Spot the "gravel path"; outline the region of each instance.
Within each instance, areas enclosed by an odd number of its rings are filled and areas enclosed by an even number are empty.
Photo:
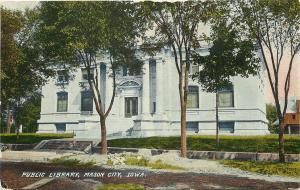
[[[122,165],[115,166],[112,168],[119,169],[142,169],[151,171],[159,173],[160,172],[170,172],[175,173],[190,172],[206,174],[229,175],[240,177],[246,177],[252,179],[262,179],[268,181],[274,182],[278,181],[285,182],[296,182],[300,183],[300,178],[285,177],[279,176],[271,176],[260,174],[249,172],[234,168],[226,167],[218,163],[217,161],[207,160],[190,159],[182,158],[178,155],[174,153],[164,153],[156,156],[142,155],[151,161],[155,162],[157,160],[161,160],[165,163],[176,166],[180,166],[188,170],[187,171],[173,170],[155,170],[147,168],[141,167],[130,166]],[[72,155],[67,158],[78,159],[84,162],[92,161],[96,162],[97,165],[101,166],[106,164],[107,160],[107,156],[96,154],[90,155],[82,154],[77,155]],[[112,167],[104,166],[110,168]],[[131,155],[133,154],[128,154]]]

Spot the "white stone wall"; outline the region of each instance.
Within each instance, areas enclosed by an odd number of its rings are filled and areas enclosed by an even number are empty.
[[[165,50],[153,57],[143,56],[144,64],[143,74],[135,77],[131,76],[117,76],[118,87],[113,107],[110,114],[107,119],[107,131],[108,135],[126,135],[127,130],[132,129],[132,135],[137,136],[157,136],[180,135],[180,107],[178,87],[178,76],[174,61],[174,58],[169,50]],[[42,92],[43,96],[41,110],[41,118],[39,121],[39,132],[56,132],[55,123],[66,123],[66,132],[75,132],[77,138],[100,138],[100,132],[99,117],[93,105],[93,114],[89,115],[83,115],[80,110],[81,102],[81,94],[82,88],[78,86],[81,81],[81,69],[78,69],[74,79],[67,84],[65,90],[68,94],[68,112],[64,113],[56,113],[57,95],[55,94],[63,89],[55,84],[56,80],[52,79],[43,87]],[[230,121],[235,122],[234,127],[234,133],[229,135],[264,135],[268,133],[266,122],[265,107],[265,99],[263,83],[259,76],[252,76],[248,78],[242,78],[238,76],[232,79],[234,86],[234,107],[230,108],[220,108],[219,116],[221,121]],[[215,94],[203,92],[199,86],[199,108],[188,109],[187,114],[187,122],[199,122],[199,133],[189,132],[187,133],[193,135],[210,134],[215,134]],[[149,74],[149,67],[148,63],[150,58],[155,58],[157,63],[156,82],[157,86],[156,107],[156,113],[151,114],[150,109]],[[124,97],[138,97],[138,115],[131,118],[125,118],[125,104]],[[112,79],[107,76],[106,83],[106,109],[107,109],[111,98],[112,90]],[[121,86],[125,81],[135,81],[139,86]],[[191,80],[190,80],[190,85],[199,85]],[[101,62],[107,62],[102,60]]]

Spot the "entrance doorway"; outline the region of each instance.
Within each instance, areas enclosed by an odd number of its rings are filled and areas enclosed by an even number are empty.
[[[129,118],[130,117],[137,115],[138,115],[138,97],[125,97],[125,117]]]

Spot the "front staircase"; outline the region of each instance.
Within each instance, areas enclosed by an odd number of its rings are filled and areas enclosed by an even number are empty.
[[[98,141],[94,141],[87,139],[88,140],[81,139],[83,140],[75,139],[53,139],[51,140],[45,140],[41,141],[38,145],[34,147],[34,150],[39,151],[65,151],[63,152],[74,151],[87,153],[91,153],[92,147],[93,146],[98,144],[100,142]]]

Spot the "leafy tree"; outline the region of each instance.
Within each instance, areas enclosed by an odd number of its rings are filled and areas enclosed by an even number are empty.
[[[193,75],[193,79],[197,79],[205,91],[217,94],[216,95],[216,143],[219,147],[219,117],[218,113],[219,101],[219,95],[218,91],[232,86],[231,78],[235,76],[240,75],[244,77],[248,77],[249,75],[257,73],[258,65],[258,59],[255,54],[255,50],[254,45],[250,39],[241,40],[238,38],[237,31],[229,26],[227,26],[223,19],[217,23],[215,19],[212,24],[212,33],[210,38],[208,38],[208,41],[212,41],[212,46],[210,49],[210,55],[203,57],[196,53],[193,56],[195,63],[200,64],[201,70]]]
[[[258,47],[260,48],[261,57],[267,72],[268,79],[274,99],[277,112],[277,116],[279,121],[279,158],[280,162],[285,162],[284,141],[284,119],[287,107],[291,80],[291,71],[293,67],[296,54],[299,54],[300,48],[300,2],[297,0],[284,1],[286,0],[276,0],[244,1],[236,0],[234,1],[227,1],[228,9],[230,9],[229,20],[238,30],[240,34],[241,38],[249,38],[256,42]],[[284,101],[280,104],[279,99],[281,95],[281,91],[283,91]],[[288,69],[287,73],[283,72],[285,65]],[[283,63],[283,57],[290,59]],[[284,81],[283,87],[280,86],[280,81]]]
[[[17,72],[18,65],[20,64],[22,57],[22,53],[19,47],[15,38],[16,33],[20,30],[21,26],[21,22],[17,12],[11,11],[2,7],[1,8],[1,69],[0,73],[1,85],[1,97],[2,101],[1,106],[1,114],[3,119],[5,112],[7,127],[6,132],[10,134],[11,127],[11,123],[12,115],[11,108],[13,101],[15,97],[15,91],[17,90],[16,85],[10,84],[16,82],[9,79],[15,76]]]
[[[178,84],[180,100],[181,118],[181,156],[186,157],[187,146],[186,143],[186,116],[187,104],[188,90],[189,74],[188,69],[192,63],[191,57],[192,51],[199,47],[200,32],[198,32],[199,26],[202,22],[207,20],[208,15],[204,8],[206,3],[193,1],[187,1],[183,2],[147,2],[143,3],[143,9],[154,29],[155,34],[145,40],[144,49],[151,53],[161,50],[162,47],[166,46],[171,48],[174,54],[174,61],[176,66],[178,78]]]
[[[272,125],[278,118],[277,119],[277,114],[276,107],[272,104],[267,104],[266,107],[266,111],[268,122],[268,128],[271,133],[276,133],[278,132],[278,128],[276,126]]]
[[[24,101],[20,107],[17,107],[16,112],[16,126],[18,126],[22,125],[22,131],[28,133],[34,133],[37,131],[38,127],[37,121],[40,117],[41,103],[41,95],[38,93],[34,93],[34,94],[25,101]]]
[[[43,56],[52,63],[56,62],[58,67],[75,68],[82,66],[87,70],[88,76],[88,88],[91,90],[98,115],[99,115],[101,128],[101,154],[107,154],[106,126],[106,120],[112,108],[114,101],[116,89],[116,73],[121,66],[127,67],[133,72],[137,72],[141,69],[142,63],[136,56],[136,40],[143,32],[144,23],[134,4],[130,2],[42,2],[40,9],[40,24],[37,32],[43,49]],[[99,64],[98,60],[107,55],[110,63],[109,72],[113,82],[112,96],[109,105],[106,107],[99,88],[99,70]],[[95,68],[95,76],[91,72],[91,68]]]
[[[31,34],[35,27],[36,15],[34,10],[27,10],[24,12],[14,11],[3,8],[1,8],[1,50],[1,100],[2,98],[1,109],[2,118],[6,116],[7,126],[6,132],[10,134],[11,128],[11,121],[14,113],[16,113],[16,107],[21,105],[27,97],[30,97],[32,93],[36,91],[40,86],[44,84],[48,76],[52,75],[51,69],[48,68],[40,57],[38,46],[35,43],[34,36]]]

